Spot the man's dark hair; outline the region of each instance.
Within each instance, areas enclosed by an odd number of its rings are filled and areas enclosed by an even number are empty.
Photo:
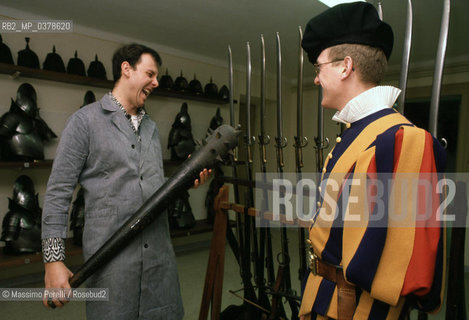
[[[116,50],[113,56],[112,62],[113,70],[113,76],[115,82],[119,80],[121,76],[121,66],[124,61],[126,61],[130,64],[133,69],[136,65],[140,59],[141,55],[146,53],[151,55],[154,59],[158,67],[160,67],[162,63],[162,60],[159,54],[154,50],[146,46],[134,43],[132,44],[126,45]]]

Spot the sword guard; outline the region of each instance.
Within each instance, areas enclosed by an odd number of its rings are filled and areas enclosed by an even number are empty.
[[[287,138],[285,137],[277,137],[275,138],[277,145],[276,143],[276,148],[281,149],[285,148],[287,145]]]
[[[266,145],[270,143],[270,139],[271,140],[269,135],[259,135],[258,143],[261,145]]]
[[[329,140],[326,136],[325,139],[323,141],[319,141],[319,138],[317,137],[314,138],[315,142],[315,149],[321,150],[322,149],[327,149],[329,146]]]
[[[307,146],[309,141],[308,141],[307,137],[303,136],[305,137],[298,138],[296,135],[295,138],[295,142],[294,147],[297,148],[303,148]]]

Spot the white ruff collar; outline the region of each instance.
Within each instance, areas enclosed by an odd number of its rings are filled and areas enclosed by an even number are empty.
[[[394,104],[401,91],[401,89],[390,86],[376,86],[362,93],[350,100],[342,110],[335,113],[332,119],[334,121],[345,123],[352,123],[378,111],[392,107]]]

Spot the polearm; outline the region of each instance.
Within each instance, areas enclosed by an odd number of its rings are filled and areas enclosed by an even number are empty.
[[[234,90],[233,72],[232,53],[231,46],[228,46],[229,78],[229,95],[230,117],[230,124],[233,128],[235,122],[233,90]],[[238,243],[238,255],[237,259],[239,262],[242,269],[242,253],[244,246],[241,217],[241,213],[236,213],[236,224]],[[230,155],[230,160],[232,168],[232,175],[234,179],[238,179],[236,160],[236,149],[233,154],[234,155]],[[239,203],[239,189],[237,184],[233,184],[234,196],[235,203]]]
[[[430,111],[429,130],[432,135],[436,137],[438,136],[437,127],[438,113],[439,107],[441,86],[445,56],[446,47],[449,27],[450,9],[450,0],[444,0],[442,17],[439,40],[436,59],[433,81],[432,89],[432,93],[430,105]]]
[[[303,50],[301,44],[303,36],[301,25],[298,29],[299,33],[298,70],[297,83],[297,133],[295,137],[295,144],[294,144],[296,159],[297,182],[301,180],[302,175],[303,161],[302,148],[306,147],[308,143],[307,138],[303,136],[302,116],[303,102],[303,67],[304,61]],[[299,261],[298,280],[302,281],[307,268],[307,261],[305,235],[305,229],[300,226],[299,229]]]
[[[260,239],[258,263],[258,272],[257,277],[264,282],[264,257],[265,259],[265,268],[267,271],[267,286],[272,288],[275,280],[275,275],[274,271],[273,258],[272,241],[269,221],[263,218],[263,213],[268,210],[268,192],[266,188],[262,189],[263,197],[261,207],[261,215],[259,220],[260,226]],[[270,142],[270,137],[265,132],[264,118],[265,116],[265,78],[266,80],[265,71],[265,44],[263,35],[260,36],[261,44],[261,74],[260,97],[260,132],[258,138],[260,161],[260,166],[262,177],[262,181],[266,183],[267,164],[266,147]],[[266,296],[263,298],[267,298],[267,309],[270,309],[270,304],[268,299]],[[260,301],[262,297],[259,295]]]
[[[251,233],[253,238],[252,247],[254,256],[257,257],[258,252],[257,247],[257,237],[254,220],[248,213],[249,208],[253,206],[253,191],[251,187],[248,187],[245,198],[246,202],[245,208],[244,223],[244,266],[243,270],[244,274],[244,278],[243,282],[244,286],[245,299],[254,303],[259,304],[258,300],[251,282],[251,268],[250,264],[251,260]],[[246,162],[247,178],[249,181],[253,181],[252,174],[252,148],[253,138],[250,125],[251,119],[250,113],[251,105],[251,75],[252,71],[251,60],[250,45],[248,41],[246,44],[246,127],[244,139],[244,143],[246,150]],[[249,311],[250,318],[259,318],[259,310],[253,307],[253,304],[245,304]],[[257,278],[255,274],[255,281],[257,282]]]
[[[69,282],[72,288],[77,288],[91,275],[105,265],[152,222],[165,211],[168,203],[178,197],[182,190],[186,190],[193,185],[194,180],[198,178],[200,172],[205,168],[210,169],[214,167],[219,160],[227,155],[237,144],[240,131],[228,125],[222,125],[215,130],[212,135],[206,137],[206,143],[181,165],[179,170],[168,179],[106,242],[75,272]]]
[[[236,214],[237,234],[239,246],[239,256],[238,260],[240,264],[240,273],[243,284],[244,298],[250,301],[256,302],[254,287],[252,286],[250,268],[250,253],[249,246],[246,250],[245,237],[242,227],[242,222],[241,213],[237,212]],[[229,90],[230,112],[230,124],[235,123],[233,91],[234,86],[233,82],[233,74],[232,53],[230,45],[228,48],[229,54]],[[238,178],[236,159],[233,153],[230,159],[231,160],[233,177],[236,179]],[[238,184],[233,184],[234,191],[235,203],[239,203],[240,201]],[[254,314],[256,313],[251,304],[245,303],[244,307],[249,311],[248,314]],[[249,236],[249,229],[247,229],[247,236]]]
[[[407,0],[406,28],[404,39],[404,45],[402,57],[401,70],[399,84],[399,88],[401,89],[401,93],[398,99],[398,109],[401,114],[404,114],[405,102],[408,74],[410,57],[411,49],[412,33],[413,15],[412,4],[411,0]]]
[[[279,174],[279,178],[283,179],[283,171],[284,165],[283,150],[287,145],[287,139],[283,136],[282,123],[282,79],[282,66],[280,37],[278,32],[276,33],[277,55],[277,135],[276,139],[277,159],[277,169]],[[291,287],[290,260],[288,245],[287,232],[285,225],[282,225],[281,230],[281,253],[282,259],[279,263],[284,265],[284,281],[287,298],[292,314],[292,319],[298,319],[298,303],[295,299],[291,297]]]

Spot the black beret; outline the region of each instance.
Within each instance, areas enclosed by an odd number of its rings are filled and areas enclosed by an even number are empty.
[[[307,52],[310,62],[314,64],[317,58],[324,49],[337,45],[346,43],[367,45],[382,49],[387,59],[389,60],[393,45],[393,33],[391,27],[380,19],[378,14],[374,6],[366,2],[354,2],[352,3],[340,4],[328,9],[320,14],[314,17],[307,23],[302,42],[303,49]]]

